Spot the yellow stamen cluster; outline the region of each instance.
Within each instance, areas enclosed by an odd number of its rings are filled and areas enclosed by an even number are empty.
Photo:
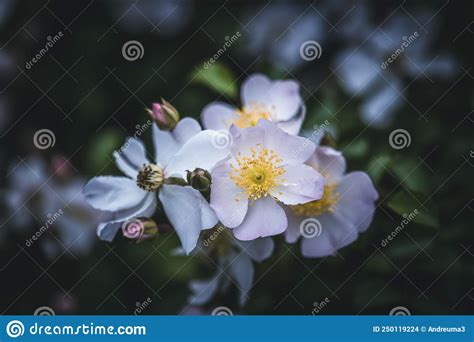
[[[270,119],[271,117],[270,113],[264,106],[257,104],[252,104],[241,109],[236,112],[239,116],[233,123],[240,128],[245,128],[252,127],[256,125],[260,119]]]
[[[291,208],[295,214],[302,216],[318,216],[326,212],[333,212],[335,205],[339,202],[340,194],[336,190],[337,184],[328,182],[325,186],[322,198],[318,200],[299,205],[291,206]]]
[[[231,170],[230,177],[236,185],[244,190],[248,199],[256,200],[269,194],[268,192],[284,180],[280,177],[284,174],[284,170],[280,165],[282,161],[276,152],[267,148],[252,148],[250,156],[245,156],[239,153],[236,159],[237,165],[230,164]]]

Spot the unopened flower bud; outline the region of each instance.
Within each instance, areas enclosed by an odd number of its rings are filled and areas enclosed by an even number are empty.
[[[193,172],[189,171],[187,173],[187,180],[188,184],[192,186],[194,188],[200,191],[206,191],[210,189],[211,181],[211,177],[210,173],[206,170],[200,168],[196,168]]]
[[[158,227],[154,220],[147,218],[136,218],[125,221],[122,225],[123,236],[138,243],[147,240],[153,239],[159,232]]]
[[[162,103],[153,103],[151,110],[147,109],[149,114],[153,120],[159,127],[161,129],[165,130],[169,130],[173,129],[176,125],[180,118],[179,114],[176,108],[171,105],[170,103],[162,99]]]

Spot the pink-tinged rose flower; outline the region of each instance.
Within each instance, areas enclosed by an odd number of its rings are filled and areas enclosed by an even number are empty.
[[[203,124],[205,128],[217,130],[227,130],[233,124],[240,128],[246,128],[255,126],[262,118],[276,123],[280,128],[289,133],[295,135],[299,132],[305,116],[306,109],[299,93],[299,87],[298,83],[292,80],[281,80],[273,81],[261,74],[254,74],[247,78],[242,85],[241,94],[242,108],[236,108],[228,104],[221,102],[214,102],[206,106],[203,110],[201,115]]]
[[[335,254],[337,250],[346,246],[356,240],[360,232],[364,232],[369,226],[372,220],[375,209],[375,202],[378,198],[378,194],[367,174],[363,172],[355,172],[345,173],[346,163],[342,153],[337,151],[330,147],[318,147],[315,152],[306,163],[322,174],[326,181],[323,195],[321,199],[303,204],[288,207],[286,211],[288,219],[288,229],[285,234],[287,242],[293,243],[302,237],[301,248],[302,254],[307,257],[322,257]]]

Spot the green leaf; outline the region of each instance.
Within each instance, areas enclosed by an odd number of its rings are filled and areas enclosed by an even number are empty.
[[[378,183],[383,175],[387,170],[389,164],[391,160],[389,155],[383,154],[379,156],[374,158],[370,163],[368,169],[368,173],[376,184]]]
[[[203,84],[216,91],[230,97],[236,97],[238,91],[234,76],[229,68],[222,64],[218,63],[211,64],[204,64],[209,67],[198,68],[191,76],[192,82],[199,83]]]
[[[362,157],[367,154],[368,150],[369,150],[369,146],[368,142],[364,139],[361,138],[345,148],[344,151],[346,156],[350,158],[354,158],[356,159]]]
[[[421,224],[435,228],[439,228],[439,221],[437,216],[434,210],[427,211],[422,207],[424,206],[427,207],[427,203],[423,204],[424,200],[422,199],[415,199],[412,194],[409,194],[404,191],[401,191],[397,193],[388,201],[387,206],[395,212],[403,216],[409,215],[413,215],[413,221],[417,223]],[[424,205],[422,206],[420,204],[420,203]]]
[[[107,165],[110,164],[110,159],[111,161],[113,151],[120,147],[121,140],[121,136],[119,132],[115,129],[110,129],[97,136],[92,142],[87,152],[88,161],[88,165],[90,168],[90,172],[95,173],[102,169]]]
[[[421,165],[412,159],[406,159],[402,160],[398,160],[392,163],[391,169],[402,183],[411,190],[416,192],[427,193],[429,189],[429,185],[428,181],[429,178],[423,168],[426,166]]]

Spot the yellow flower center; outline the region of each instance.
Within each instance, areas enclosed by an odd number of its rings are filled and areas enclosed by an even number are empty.
[[[323,195],[321,199],[303,204],[295,205],[290,207],[295,214],[302,216],[318,216],[326,212],[333,212],[336,204],[339,202],[340,194],[336,190],[337,184],[329,182],[329,177],[326,177],[328,181],[324,188]]]
[[[240,128],[245,128],[252,127],[256,125],[260,119],[270,119],[271,117],[269,110],[264,106],[260,104],[254,103],[241,109],[236,112],[239,116],[233,123]]]
[[[236,159],[237,165],[230,164],[231,170],[230,177],[236,185],[244,190],[247,197],[252,200],[256,200],[260,198],[268,195],[268,192],[284,180],[280,177],[284,174],[284,169],[279,165],[282,161],[275,151],[265,148],[261,148],[257,144],[258,150],[252,147],[250,156],[244,156],[239,152]]]

